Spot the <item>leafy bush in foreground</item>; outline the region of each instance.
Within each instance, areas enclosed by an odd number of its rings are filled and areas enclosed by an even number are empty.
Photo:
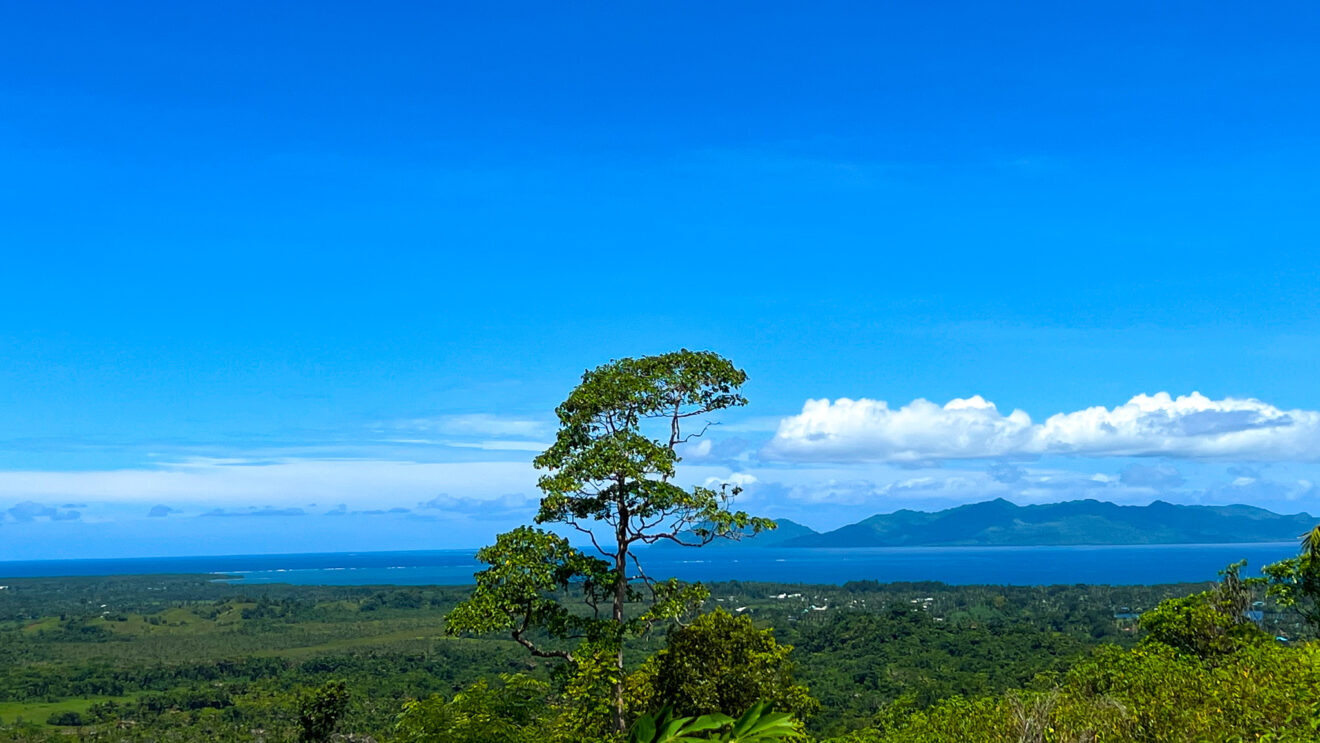
[[[627,743],[699,743],[703,741],[721,741],[727,743],[774,743],[802,738],[797,729],[799,724],[789,713],[774,713],[767,703],[761,702],[752,706],[736,720],[726,715],[714,713],[696,717],[675,717],[668,706],[655,715],[644,715],[635,722]]]
[[[955,698],[918,712],[896,706],[880,716],[875,728],[834,739],[839,743],[988,743],[1008,740],[1045,743],[1144,743],[1184,741],[1251,741],[1298,742],[1320,740],[1320,648],[1313,643],[1294,648],[1271,644],[1252,644],[1226,655],[1205,659],[1155,641],[1129,651],[1104,647],[1069,671],[1057,689],[975,699]]]

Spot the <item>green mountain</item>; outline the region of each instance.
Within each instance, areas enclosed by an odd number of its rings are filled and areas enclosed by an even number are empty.
[[[819,536],[817,532],[806,526],[787,519],[774,519],[778,527],[771,531],[765,531],[753,536],[746,536],[736,542],[725,541],[726,544],[745,544],[750,546],[767,547],[779,547],[797,539]]]
[[[803,525],[787,519],[774,519],[778,527],[771,531],[762,532],[756,535],[746,535],[737,540],[716,539],[705,548],[714,548],[740,546],[769,547],[781,547],[796,539],[814,536],[819,536],[817,532]],[[678,546],[668,541],[656,542],[653,548],[666,548]],[[694,542],[697,538],[688,532],[681,535],[685,539]]]
[[[875,516],[826,533],[812,533],[770,541],[748,540],[747,546],[804,547],[980,546],[1237,543],[1293,540],[1316,525],[1316,519],[1308,514],[1282,515],[1247,505],[1213,506],[1186,506],[1157,501],[1147,506],[1123,506],[1091,499],[1043,505],[1018,506],[1001,498],[931,513],[905,510]]]

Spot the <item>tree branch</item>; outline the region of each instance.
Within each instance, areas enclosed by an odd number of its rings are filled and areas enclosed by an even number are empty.
[[[571,652],[563,650],[546,651],[537,647],[523,636],[528,628],[530,617],[530,610],[524,612],[521,626],[512,629],[512,638],[530,652],[533,656],[545,658],[559,658],[571,662],[575,662]]]
[[[613,555],[602,548],[599,544],[593,531],[588,528],[582,526],[574,519],[565,522],[577,530],[588,535],[593,546],[603,557],[612,557]]]
[[[668,540],[685,547],[701,547],[711,543],[717,536],[713,534],[707,534],[701,541],[696,543],[683,541],[675,533],[665,533],[663,534],[649,535],[638,538],[639,540],[649,545],[662,540]]]

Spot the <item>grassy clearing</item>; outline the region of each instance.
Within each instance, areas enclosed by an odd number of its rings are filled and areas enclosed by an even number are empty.
[[[5,725],[23,721],[43,724],[54,713],[75,712],[83,715],[92,705],[108,701],[119,703],[127,703],[136,700],[136,695],[113,697],[97,697],[68,699],[54,702],[0,702],[0,719]]]
[[[254,604],[235,603],[217,612],[178,607],[152,615],[133,614],[93,618],[88,625],[110,632],[109,640],[42,642],[29,646],[31,661],[67,663],[105,662],[114,664],[183,663],[251,656],[305,658],[320,654],[378,648],[383,649],[425,651],[443,632],[442,614],[429,611],[367,619],[359,611],[346,612],[333,620],[291,622],[242,619],[242,610],[254,608]],[[24,635],[35,640],[43,633],[59,630],[59,619],[47,619],[24,627]]]

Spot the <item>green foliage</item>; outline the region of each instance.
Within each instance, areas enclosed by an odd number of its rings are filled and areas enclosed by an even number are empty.
[[[1266,566],[1262,571],[1268,583],[1268,594],[1281,605],[1295,609],[1316,629],[1320,631],[1320,526],[1316,526],[1303,537],[1299,556]]]
[[[806,687],[794,682],[794,663],[788,658],[793,647],[777,643],[771,630],[758,629],[747,616],[733,616],[721,609],[699,617],[690,624],[669,630],[667,647],[649,659],[630,681],[631,701],[648,710],[666,706],[679,715],[726,714],[748,709],[757,702],[763,700],[800,718],[810,717],[820,706],[810,695]]]
[[[299,739],[304,743],[322,743],[329,741],[350,702],[350,696],[346,684],[342,681],[332,681],[315,688],[305,691],[299,696],[298,705]]]
[[[719,712],[695,717],[676,717],[668,706],[655,715],[644,715],[637,720],[628,738],[628,743],[693,743],[701,741],[721,741],[741,743],[771,743],[799,738],[796,722],[790,714],[772,712],[769,703],[760,702],[750,707],[736,720]]]
[[[1058,689],[1039,692],[1015,692],[1001,697],[953,698],[922,711],[893,715],[874,728],[835,739],[836,743],[995,743],[1002,741],[1055,742],[1103,741],[1113,743],[1284,741],[1315,741],[1320,728],[1320,649],[1309,646],[1299,650],[1269,645],[1247,646],[1211,662],[1155,642],[1133,650],[1103,649],[1068,673]]]
[[[1169,599],[1141,617],[1140,626],[1147,634],[1148,641],[1161,643],[1201,658],[1209,658],[1234,652],[1245,645],[1267,641],[1268,637],[1248,619],[1246,613],[1251,603],[1250,586],[1239,577],[1239,570],[1246,563],[1236,563],[1221,571],[1222,581],[1212,590],[1181,598]]]
[[[48,725],[61,726],[79,726],[83,725],[83,716],[77,712],[71,711],[64,711],[51,714],[46,721]]]
[[[561,742],[625,740],[613,732],[612,688],[618,672],[611,642],[553,641],[543,628],[530,635],[539,643],[572,649],[581,662],[543,664],[509,639],[442,637],[442,616],[471,593],[469,588],[406,587],[234,586],[183,575],[98,578],[8,579],[0,604],[0,743],[253,741],[290,743],[299,737],[299,691],[343,678],[354,693],[332,739],[389,741],[407,701],[422,698],[421,709],[449,706],[450,737],[496,738],[485,722],[513,721],[512,740]],[[794,646],[795,674],[823,703],[808,728],[819,736],[850,733],[857,740],[1076,741],[1100,731],[1106,743],[1145,740],[1317,740],[1317,656],[1295,612],[1266,603],[1264,625],[1294,638],[1291,643],[1251,642],[1206,657],[1139,635],[1129,615],[1205,586],[950,586],[929,582],[883,584],[862,580],[839,587],[729,582],[709,586],[720,606],[737,607],[761,629],[773,625],[775,641]],[[628,668],[655,669],[645,658],[667,647],[668,634],[651,633],[628,643]],[[104,629],[75,641],[59,630],[68,623]],[[639,706],[635,672],[628,677],[629,709],[656,709]],[[436,739],[435,724],[422,727],[413,740]],[[1099,640],[1127,646],[1090,653]],[[45,724],[72,721],[65,712],[78,713],[82,727]],[[473,685],[488,678],[486,695]]]
[[[499,685],[491,686],[484,679],[447,700],[440,695],[406,703],[395,727],[395,740],[401,743],[522,743],[527,740],[549,740],[551,710],[545,702],[550,688],[547,683],[524,675],[503,674]]]
[[[682,351],[637,359],[623,358],[585,373],[582,382],[556,410],[561,425],[554,444],[534,460],[536,467],[550,471],[538,481],[544,495],[536,522],[567,523],[606,522],[612,528],[616,548],[634,542],[678,541],[677,535],[689,527],[700,541],[773,527],[773,522],[726,510],[729,492],[701,487],[686,489],[671,482],[680,459],[676,447],[692,438],[681,433],[683,420],[746,404],[739,391],[747,375],[716,353]]]
[[[555,723],[556,732],[564,740],[606,740],[617,734],[618,714],[614,693],[622,684],[623,672],[618,666],[617,645],[608,642],[583,643],[575,655],[575,663],[568,667],[560,669],[559,680],[561,689],[560,714]]]
[[[683,434],[685,420],[747,403],[739,391],[747,375],[716,353],[684,351],[610,362],[584,374],[581,383],[556,410],[560,425],[554,443],[533,462],[546,473],[537,481],[543,495],[535,522],[564,524],[586,535],[602,559],[582,553],[553,533],[525,526],[498,537],[495,545],[483,549],[477,557],[489,566],[478,575],[476,592],[447,617],[448,632],[459,633],[506,631],[535,656],[560,658],[576,666],[581,693],[601,679],[608,680],[612,731],[625,730],[624,664],[627,641],[644,635],[655,622],[676,619],[697,609],[708,594],[700,587],[652,579],[637,560],[634,547],[667,541],[698,546],[717,538],[736,538],[774,527],[774,522],[728,510],[738,488],[683,487],[674,483],[679,447],[702,432]],[[571,585],[590,612],[572,611],[560,602]],[[589,643],[589,652],[564,646],[570,639]],[[590,709],[585,699],[577,699],[573,709]],[[598,666],[605,658],[613,669],[607,674]]]
[[[1320,649],[1312,646],[1296,649],[1270,644],[1243,645],[1231,654],[1205,659],[1154,643],[1129,651],[1103,650],[1071,671],[1063,690],[1074,703],[1072,727],[1078,728],[1100,709],[1110,710],[1105,723],[1117,740],[1256,740],[1269,733],[1279,740],[1314,740],[1316,714],[1320,712]],[[1112,711],[1116,702],[1123,714]]]
[[[477,554],[478,560],[491,566],[476,575],[477,586],[470,599],[457,606],[446,618],[446,631],[451,634],[509,631],[514,639],[537,655],[573,659],[569,651],[538,648],[525,636],[530,628],[540,629],[557,639],[599,634],[608,626],[592,618],[573,614],[557,600],[557,594],[576,583],[589,602],[603,601],[602,585],[614,585],[614,575],[604,561],[584,555],[561,537],[526,526],[498,536],[496,544],[481,549]]]
[[[902,606],[879,606],[873,611],[848,610],[829,613],[824,617],[788,622],[777,632],[793,642],[803,678],[822,705],[822,712],[811,721],[816,731],[833,734],[865,723],[883,708],[905,698],[907,709],[919,709],[956,695],[975,696],[1002,692],[1031,683],[1038,674],[1062,673],[1089,648],[1089,623],[1080,625],[1075,636],[1035,627],[1009,614],[989,623],[956,623],[902,600]],[[966,611],[951,607],[950,615]]]

